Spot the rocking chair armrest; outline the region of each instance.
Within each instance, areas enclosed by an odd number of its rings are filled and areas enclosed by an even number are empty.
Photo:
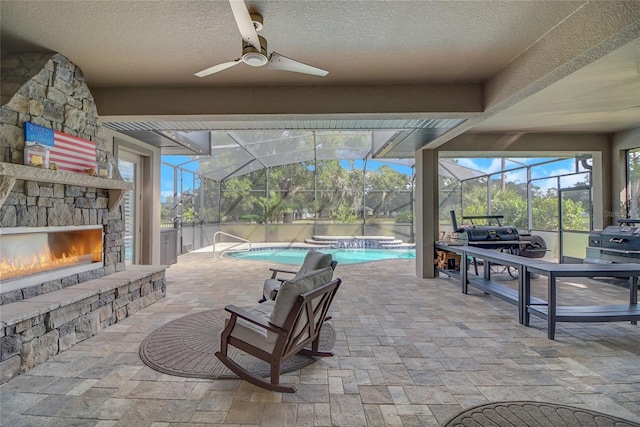
[[[286,270],[274,268],[270,268],[268,269],[273,272],[272,273],[271,279],[275,279],[278,273],[296,274],[298,272],[294,271]]]
[[[287,333],[285,330],[270,322],[266,322],[259,317],[241,308],[237,307],[233,305],[226,305],[225,310],[229,312],[233,315],[241,318],[251,323],[280,335],[286,335]]]

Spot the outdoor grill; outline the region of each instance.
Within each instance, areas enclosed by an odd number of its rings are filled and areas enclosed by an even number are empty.
[[[640,225],[640,219],[617,219],[618,225],[607,226],[603,231],[592,231],[589,235],[589,245],[587,248],[587,256],[584,262],[591,263],[640,262]]]
[[[500,215],[474,216],[463,216],[463,220],[469,220],[471,224],[458,227],[456,216],[454,210],[450,211],[453,229],[457,236],[457,242],[466,245],[489,249],[495,249],[530,258],[540,258],[544,256],[547,250],[546,243],[542,237],[537,235],[520,234],[515,226],[505,226],[501,225],[500,221],[504,217]],[[473,224],[473,220],[485,220],[488,222],[495,221],[498,225],[477,225]]]

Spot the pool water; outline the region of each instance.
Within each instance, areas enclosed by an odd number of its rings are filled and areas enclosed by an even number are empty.
[[[320,249],[319,252],[332,254],[333,259],[337,260],[339,264],[354,264],[375,261],[393,259],[415,259],[415,249]],[[309,249],[283,248],[285,249],[256,249],[246,252],[227,253],[230,257],[247,260],[267,261],[277,263],[301,265]]]

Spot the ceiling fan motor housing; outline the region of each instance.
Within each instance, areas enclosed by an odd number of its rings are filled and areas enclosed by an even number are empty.
[[[250,13],[250,16],[255,29],[258,32],[262,30],[263,28],[263,18],[260,14],[256,13]]]
[[[267,52],[267,42],[265,38],[261,36],[257,36],[260,42],[260,51],[253,46],[243,41],[243,53],[242,58],[244,62],[248,65],[252,66],[257,67],[265,65],[268,61]]]

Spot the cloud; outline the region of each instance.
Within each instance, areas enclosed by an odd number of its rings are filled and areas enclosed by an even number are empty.
[[[502,158],[458,158],[457,161],[458,165],[462,166],[482,172],[488,174],[496,173],[501,171],[502,167]]]
[[[527,181],[527,173],[525,168],[521,168],[523,169],[518,169],[514,171],[508,172],[506,174],[506,180],[507,182],[518,183],[526,183]]]
[[[458,165],[470,168],[477,170],[479,170],[479,166],[474,162],[474,159],[466,158],[457,158],[459,159],[454,159]]]

